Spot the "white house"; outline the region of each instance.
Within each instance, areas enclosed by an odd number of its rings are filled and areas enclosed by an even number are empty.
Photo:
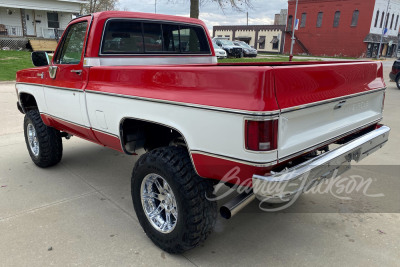
[[[81,4],[85,2],[80,0],[0,0],[0,38],[5,37],[24,37],[29,38],[31,37],[53,39],[58,39],[67,25],[74,16],[80,13],[81,8]]]

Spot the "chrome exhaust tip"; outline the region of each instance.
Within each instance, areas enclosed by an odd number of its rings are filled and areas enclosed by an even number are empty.
[[[251,192],[247,193],[243,193],[234,198],[222,206],[221,205],[220,212],[221,216],[226,219],[229,219],[235,215],[241,210],[253,201],[256,198],[252,190]]]

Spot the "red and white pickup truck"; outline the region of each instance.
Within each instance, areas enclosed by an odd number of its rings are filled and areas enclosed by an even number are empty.
[[[390,128],[379,124],[382,117],[385,93],[382,64],[378,62],[315,62],[218,64],[206,25],[199,20],[172,16],[125,12],[101,12],[71,20],[60,41],[51,63],[44,52],[32,52],[32,60],[37,67],[17,72],[18,109],[25,114],[24,129],[27,148],[34,163],[40,167],[48,167],[58,163],[62,157],[62,137],[76,136],[130,155],[135,155],[138,150],[145,151],[137,161],[133,170],[131,188],[134,207],[143,229],[156,245],[168,252],[177,253],[193,248],[207,238],[216,220],[216,202],[208,199],[213,193],[213,186],[219,182],[249,187],[251,191],[234,198],[221,208],[221,214],[227,219],[255,198],[268,202],[282,202],[290,200],[296,194],[339,171],[347,169],[351,160],[358,161],[381,147],[388,139]],[[285,188],[282,193],[271,193],[267,188]],[[235,177],[228,177],[235,169]]]

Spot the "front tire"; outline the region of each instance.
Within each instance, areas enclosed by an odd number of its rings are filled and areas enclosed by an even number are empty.
[[[206,196],[212,196],[213,186],[209,181],[198,176],[193,169],[187,150],[182,147],[164,147],[155,149],[141,156],[135,165],[132,176],[131,188],[133,204],[139,221],[147,236],[159,247],[169,253],[181,253],[197,246],[206,239],[213,229],[216,219],[217,209],[216,202],[207,201]]]
[[[41,118],[40,114],[38,110],[30,110],[25,114],[24,123],[24,129],[25,141],[31,158],[34,163],[38,166],[44,168],[52,166],[60,162],[62,155],[63,148],[62,143],[61,136],[59,131],[51,127],[46,126],[43,122]]]

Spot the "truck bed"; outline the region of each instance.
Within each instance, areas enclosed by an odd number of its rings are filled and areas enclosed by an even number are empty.
[[[252,116],[279,116],[279,131],[278,156],[280,162],[337,139],[342,136],[377,123],[381,119],[385,85],[382,76],[382,65],[378,62],[358,62],[305,62],[283,63],[249,63],[208,65],[162,66],[108,66],[92,67],[86,91],[88,95],[88,106],[93,110],[97,104],[91,101],[90,93],[129,96],[139,99],[203,109],[214,110]],[[232,128],[232,135],[243,141],[243,132]],[[237,152],[231,151],[231,156],[238,156]],[[214,127],[210,121],[209,127]],[[262,156],[258,157],[262,162]]]

